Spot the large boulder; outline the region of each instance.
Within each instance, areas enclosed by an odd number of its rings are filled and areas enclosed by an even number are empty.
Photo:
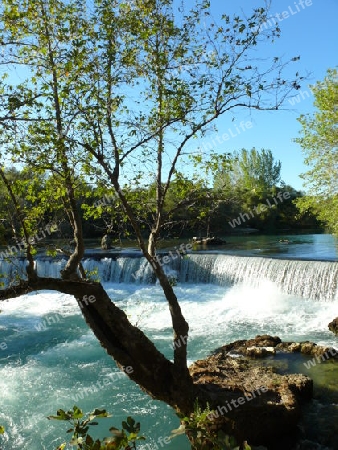
[[[210,356],[191,365],[189,369],[194,382],[199,386],[199,402],[203,405],[209,404],[211,411],[208,417],[212,420],[212,430],[218,430],[235,436],[238,442],[248,441],[250,445],[264,445],[270,450],[301,450],[305,449],[332,450],[338,447],[338,438],[336,438],[336,409],[338,394],[330,391],[330,386],[336,386],[338,351],[331,347],[324,347],[308,341],[302,342],[282,342],[280,338],[262,334],[253,339],[236,341],[221,347]],[[316,391],[316,401],[312,402],[313,390],[313,381],[304,374],[290,374],[290,369],[297,362],[298,371],[313,370],[318,373],[317,364],[328,363],[321,371],[328,371],[323,392]],[[320,427],[313,427],[312,419],[318,416],[318,397],[326,408],[331,408]],[[332,417],[331,422],[327,417]]]
[[[258,336],[257,338],[245,341],[237,341],[220,348],[212,355],[203,360],[195,361],[189,369],[195,384],[202,385],[212,411],[209,417],[213,422],[213,426],[229,434],[233,434],[239,442],[247,440],[250,445],[265,445],[271,450],[281,448],[275,445],[277,439],[278,445],[283,441],[287,448],[291,449],[299,431],[297,427],[301,414],[301,407],[302,403],[311,399],[313,392],[313,383],[310,378],[302,374],[293,374],[285,375],[278,373],[274,367],[260,364],[256,356],[273,355],[276,348],[281,342],[280,338],[268,336]]]
[[[336,318],[331,322],[328,325],[329,330],[333,332],[336,335],[338,335],[338,317]]]

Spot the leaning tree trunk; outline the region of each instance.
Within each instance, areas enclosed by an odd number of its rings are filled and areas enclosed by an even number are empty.
[[[45,289],[58,291],[75,297],[81,309],[84,318],[107,353],[114,358],[120,368],[132,367],[132,371],[128,371],[128,376],[139,385],[147,393],[152,397],[165,402],[171,406],[178,412],[187,414],[193,411],[194,400],[196,396],[196,389],[188,372],[177,366],[163,355],[139,328],[132,325],[129,321],[126,314],[113,303],[100,283],[95,283],[80,281],[73,281],[50,278],[37,278],[39,279],[20,283],[20,285],[0,291],[0,300],[17,297],[26,293]]]

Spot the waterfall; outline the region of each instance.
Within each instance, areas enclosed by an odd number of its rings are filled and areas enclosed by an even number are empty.
[[[233,256],[221,254],[217,255],[207,254],[193,254],[182,260],[179,281],[184,282],[196,283],[200,282],[224,285],[242,282],[249,285],[256,286],[266,280],[274,282],[283,292],[297,296],[322,301],[331,301],[338,300],[338,262],[291,260],[285,260],[270,258]]]
[[[239,283],[243,283],[258,287],[262,281],[270,281],[276,284],[282,292],[309,299],[324,301],[333,301],[338,300],[338,262],[294,260],[254,257],[235,256],[222,254],[200,254],[189,254],[182,258],[168,258],[171,262],[162,266],[168,276],[182,283],[206,283],[227,286]],[[148,284],[156,282],[152,268],[146,260],[138,255],[130,255],[117,254],[110,256],[102,257],[98,255],[85,259],[83,263],[85,269],[92,278],[103,282]],[[38,257],[37,262],[38,275],[46,277],[58,277],[61,270],[66,263],[66,259],[54,259],[46,257]],[[18,273],[22,273],[25,264],[23,260],[15,260],[11,263],[0,259],[0,274],[6,274],[8,279],[12,279]]]
[[[96,277],[105,282],[131,283],[132,282],[147,283],[147,284],[155,282],[155,276],[149,264],[145,258],[120,256],[116,258],[110,258],[106,257],[99,260],[93,259],[86,259],[83,264],[85,270],[95,278]]]
[[[24,278],[26,273],[26,261],[22,258],[7,258],[0,261],[0,285],[8,286],[9,282],[15,282],[16,279],[20,278]]]

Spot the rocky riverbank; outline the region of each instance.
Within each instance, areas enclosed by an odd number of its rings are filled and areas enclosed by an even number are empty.
[[[302,373],[286,373],[285,358],[307,358],[311,357],[321,362],[327,359],[331,349],[308,342],[282,342],[280,338],[264,335],[248,340],[237,341],[226,345],[218,349],[210,356],[203,360],[196,361],[189,369],[195,383],[202,385],[212,399],[210,406],[213,412],[209,417],[213,420],[213,426],[227,433],[235,435],[239,442],[246,440],[252,445],[264,445],[269,450],[331,449],[328,447],[319,447],[316,442],[311,442],[303,436],[299,423],[305,405],[310,403],[313,396],[313,382],[310,377]],[[332,359],[338,365],[336,351],[332,348]]]

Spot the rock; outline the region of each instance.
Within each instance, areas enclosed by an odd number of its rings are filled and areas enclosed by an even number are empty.
[[[336,429],[337,397],[335,397],[338,350],[331,347],[324,347],[308,341],[302,342],[282,342],[278,336],[260,335],[253,339],[236,341],[221,347],[206,359],[194,363],[189,369],[195,383],[202,387],[198,397],[202,404],[208,401],[212,412],[212,428],[235,436],[238,442],[248,441],[252,448],[259,445],[264,445],[270,450],[332,450],[338,447],[338,441]],[[287,374],[296,361],[302,373],[303,362],[313,360],[312,366],[330,360],[330,364],[325,365],[325,382],[323,388],[319,388],[317,383],[316,399],[311,401],[313,394],[313,381],[303,374]],[[318,412],[325,405],[326,416]],[[204,391],[207,400],[202,400]],[[317,426],[313,426],[314,415]],[[320,395],[318,389],[323,389]]]
[[[331,322],[328,325],[329,330],[333,332],[336,335],[338,335],[338,317],[336,318]]]
[[[270,450],[279,448],[275,443],[277,438],[278,446],[285,436],[296,439],[298,431],[297,426],[301,413],[301,403],[312,398],[313,383],[310,378],[302,374],[283,375],[276,372],[275,368],[258,364],[255,357],[273,356],[281,342],[280,338],[264,335],[246,341],[242,340],[223,346],[212,355],[191,365],[189,370],[195,384],[202,385],[207,395],[210,407],[213,411],[210,418],[213,422],[214,426],[228,434],[233,434],[239,442],[248,441],[250,445],[264,445]],[[285,448],[292,448],[287,444]],[[295,349],[295,345],[290,348]]]
[[[106,234],[107,235],[104,235],[101,241],[101,249],[103,250],[107,250],[113,248],[112,245],[112,240],[110,236]]]
[[[226,345],[214,351],[219,353],[221,350],[224,354],[249,356],[255,358],[268,356],[280,351],[288,353],[294,353],[298,352],[307,355],[311,356],[326,357],[327,360],[330,357],[338,359],[338,351],[331,347],[324,347],[308,341],[298,343],[292,342],[282,342],[280,338],[267,335],[257,335],[254,339],[246,340],[240,340]]]
[[[306,354],[312,355],[314,352],[314,350],[315,344],[308,342],[303,342],[305,343],[301,343],[301,353]]]
[[[259,347],[253,346],[251,347],[247,347],[246,352],[247,356],[256,357],[264,357],[268,355],[269,354],[275,354],[276,352],[275,348],[273,347]]]
[[[226,241],[223,240],[219,238],[213,237],[202,237],[204,238],[193,237],[192,240],[193,240],[193,244],[198,245],[221,245],[226,244]]]
[[[228,344],[215,351],[217,352],[221,351],[225,353],[231,352],[229,353],[233,354],[240,354],[246,356],[265,356],[269,353],[273,353],[278,344],[282,342],[279,337],[274,337],[267,335],[257,335],[254,339],[246,340],[240,340],[233,343]],[[265,351],[263,349],[264,347]]]
[[[291,375],[287,375],[288,379],[288,386],[291,391],[297,396],[297,398],[303,400],[301,401],[307,400],[311,400],[313,396],[313,382],[307,376],[305,380],[304,378],[298,374],[289,374]]]
[[[294,352],[300,352],[301,350],[301,344],[299,343],[292,343],[288,346],[288,350],[293,353]]]
[[[277,345],[276,347],[276,351],[283,351],[293,353],[298,352],[309,356],[313,356],[317,357],[317,362],[325,361],[329,358],[338,359],[338,351],[332,347],[328,347],[320,346],[314,343],[308,341],[304,341],[306,342],[296,343],[284,342]]]

